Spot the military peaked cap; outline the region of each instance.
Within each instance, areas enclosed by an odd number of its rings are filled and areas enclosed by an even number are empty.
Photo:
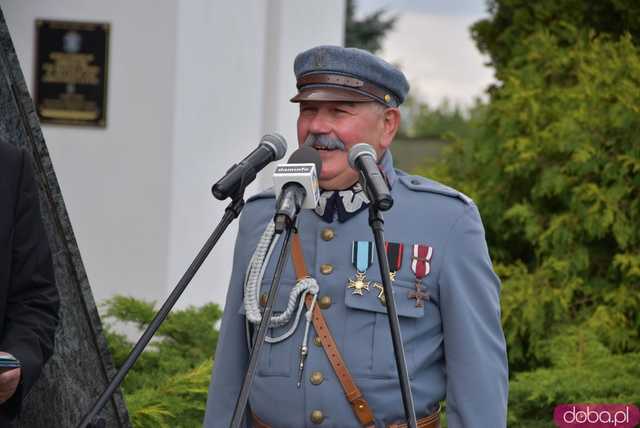
[[[291,99],[292,102],[309,101],[338,101],[363,102],[375,100],[389,107],[397,107],[404,101],[409,89],[409,84],[402,72],[390,64],[365,50],[335,46],[318,46],[298,54],[294,63],[294,71],[297,81],[298,94]]]

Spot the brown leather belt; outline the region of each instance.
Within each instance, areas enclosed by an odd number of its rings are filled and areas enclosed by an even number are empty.
[[[438,411],[428,416],[426,416],[417,420],[417,428],[440,428],[439,409]],[[265,423],[256,416],[255,414],[251,413],[252,417],[253,428],[271,428],[271,426]],[[402,423],[395,423],[387,426],[387,428],[407,428],[408,424],[406,422]]]
[[[430,415],[424,417],[417,420],[417,428],[440,428],[440,407],[438,410]],[[394,423],[387,426],[387,428],[408,428],[408,422],[400,422],[398,423]]]

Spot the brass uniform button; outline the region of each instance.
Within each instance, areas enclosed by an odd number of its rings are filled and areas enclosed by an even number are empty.
[[[268,298],[268,295],[266,293],[262,293],[260,297],[260,305],[262,306],[266,306]]]
[[[310,415],[310,419],[312,423],[316,424],[320,424],[322,423],[324,419],[324,415],[322,411],[318,410],[313,410]]]
[[[320,266],[320,270],[323,275],[328,275],[332,273],[334,269],[334,267],[330,264],[323,264]]]
[[[318,336],[317,335],[314,339],[314,344],[319,347],[322,347],[322,343],[320,337]]]
[[[322,373],[317,371],[315,372],[313,372],[310,377],[310,381],[313,385],[317,385],[321,384],[324,380],[324,377]]]
[[[318,299],[318,304],[321,309],[327,309],[331,306],[332,302],[331,297],[327,295],[324,295]]]
[[[321,232],[321,236],[324,241],[328,241],[332,240],[335,236],[335,233],[333,229],[329,228],[324,228]]]

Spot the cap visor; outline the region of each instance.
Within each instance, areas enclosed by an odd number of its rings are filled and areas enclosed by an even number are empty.
[[[312,101],[335,101],[358,102],[368,102],[375,101],[375,99],[364,94],[347,89],[332,87],[310,87],[303,89],[295,96],[290,100],[291,102]]]

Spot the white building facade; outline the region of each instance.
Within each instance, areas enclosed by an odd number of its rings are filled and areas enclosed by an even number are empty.
[[[202,0],[111,0],[0,0],[27,84],[33,94],[36,18],[111,23],[106,128],[42,125],[43,132],[63,194],[96,302],[120,294],[159,301],[167,296],[221,218],[228,203],[214,200],[209,188],[232,165],[256,147],[263,133],[279,132],[287,139],[290,154],[297,146],[295,125],[298,107],[287,100],[296,93],[293,63],[296,53],[319,44],[343,44],[345,0],[240,0],[236,1]],[[217,245],[177,305],[199,305],[211,301],[223,304],[231,271],[233,247],[238,225],[234,223]],[[249,189],[247,196],[271,185],[271,169],[266,169]]]

